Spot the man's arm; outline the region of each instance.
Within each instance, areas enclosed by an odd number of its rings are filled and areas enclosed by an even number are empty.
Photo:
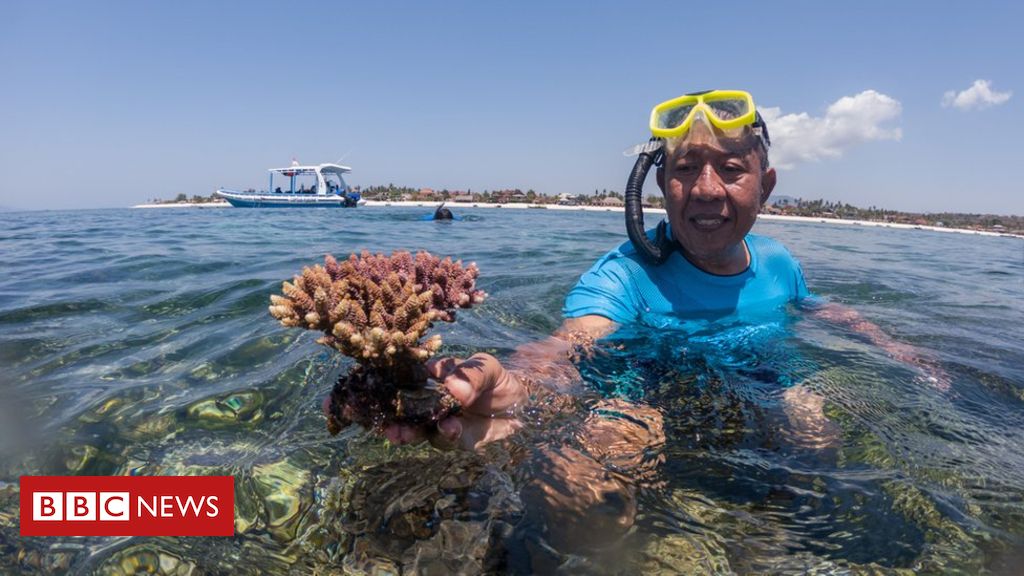
[[[922,352],[913,346],[895,340],[878,326],[863,317],[854,309],[834,303],[821,303],[809,309],[813,317],[848,329],[861,335],[895,360],[912,365],[920,369],[929,383],[941,390],[947,390],[951,384],[948,375]],[[823,410],[825,398],[800,383],[785,390],[782,396],[784,410],[791,424],[790,432],[793,443],[810,448],[825,448],[836,444],[839,440],[839,430],[825,415]]]
[[[849,307],[833,303],[824,303],[812,309],[812,315],[816,318],[844,327],[861,335],[896,360],[919,368],[930,383],[943,390],[949,389],[950,384],[949,377],[928,354],[911,345],[897,341],[872,322],[866,319],[857,311]]]
[[[566,320],[554,335],[543,340],[522,345],[509,360],[510,371],[490,354],[477,353],[467,359],[445,358],[428,363],[427,368],[430,376],[446,389],[463,407],[458,415],[446,418],[437,424],[436,430],[413,426],[393,424],[383,429],[383,435],[390,441],[397,444],[417,443],[427,440],[439,447],[475,450],[488,443],[505,438],[522,428],[517,414],[529,401],[531,393],[526,384],[534,382],[555,394],[570,394],[581,379],[571,360],[577,346],[587,346],[597,339],[614,331],[616,324],[607,318],[592,315]]]
[[[572,360],[579,350],[586,351],[595,340],[614,331],[618,324],[596,314],[566,320],[554,335],[543,340],[520,346],[509,360],[507,369],[490,354],[476,354],[465,360],[446,358],[430,363],[428,369],[432,377],[444,386],[462,406],[461,412],[438,423],[436,431],[417,427],[392,425],[384,429],[384,435],[394,443],[414,443],[427,440],[440,447],[459,447],[475,451],[490,442],[502,439],[518,431],[523,425],[517,417],[532,397],[551,394],[573,396],[582,382]],[[653,416],[650,410],[616,400],[614,416],[608,422],[591,418],[582,433],[586,436],[591,428],[597,436],[609,437],[620,423],[623,427],[623,438],[662,438],[661,419]],[[633,408],[640,414],[632,422],[643,422],[651,428],[650,434],[640,435],[626,431]],[[641,451],[648,447],[646,441],[643,446],[634,446],[634,450]],[[603,454],[594,454],[602,459]]]
[[[566,319],[553,335],[545,339],[519,346],[507,362],[509,368],[529,380],[538,382],[554,392],[572,394],[575,387],[581,380],[572,359],[580,349],[589,349],[595,341],[615,331],[619,325],[604,317],[596,315],[588,315],[583,317]]]
[[[532,470],[523,495],[545,517],[552,541],[572,547],[581,534],[575,527],[588,525],[586,543],[616,538],[632,525],[636,511],[636,479],[651,480],[660,457],[656,450],[664,441],[662,416],[657,410],[614,399],[596,401],[571,441],[561,436],[536,435],[530,438],[532,456],[527,464]],[[566,320],[552,337],[521,346],[510,359],[508,371],[490,354],[476,354],[467,359],[445,358],[428,363],[429,375],[448,390],[462,406],[458,415],[446,418],[433,427],[417,427],[393,424],[383,430],[384,437],[397,444],[416,443],[428,440],[437,447],[477,450],[487,444],[508,437],[524,427],[518,416],[533,397],[545,396],[538,403],[561,407],[582,381],[572,361],[580,347],[585,350],[593,341],[614,331],[617,324],[599,315]]]
[[[549,540],[560,547],[570,549],[616,540],[634,523],[637,507],[637,482],[653,483],[662,458],[658,449],[665,441],[662,415],[658,410],[618,399],[602,399],[588,406],[587,415],[570,443],[558,434],[552,441],[541,441],[533,445],[533,456],[527,465],[532,469],[529,480],[523,490],[523,498],[545,520]],[[618,327],[615,322],[597,315],[566,319],[560,328],[550,338],[519,347],[508,363],[510,372],[522,380],[534,383],[545,390],[532,395],[555,394],[554,406],[575,395],[583,381],[572,360],[580,353],[586,354],[596,340],[613,332]],[[588,526],[584,534],[579,531],[578,526]]]

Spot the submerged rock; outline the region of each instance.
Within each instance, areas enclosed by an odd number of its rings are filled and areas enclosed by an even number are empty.
[[[253,485],[256,493],[262,500],[265,526],[267,531],[277,540],[287,542],[295,539],[300,520],[312,504],[309,498],[310,473],[286,460],[254,466],[252,470]]]
[[[452,453],[421,458],[406,458],[371,467],[358,473],[352,484],[349,498],[341,517],[340,528],[349,538],[343,561],[346,571],[364,574],[389,573],[433,574],[501,572],[507,560],[506,545],[515,525],[524,514],[523,505],[508,475],[474,455]]]
[[[191,576],[198,573],[195,563],[154,546],[144,544],[126,548],[109,556],[94,572],[99,576],[115,576],[143,574],[154,574],[162,576]]]
[[[233,426],[239,424],[255,425],[264,419],[263,405],[264,401],[263,395],[257,391],[251,392],[236,392],[223,397],[202,399],[188,406],[186,410],[189,419],[196,421],[200,425],[207,428],[217,428]]]

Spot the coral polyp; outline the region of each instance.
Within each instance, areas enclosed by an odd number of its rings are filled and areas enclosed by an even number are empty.
[[[415,255],[402,251],[386,256],[365,251],[340,262],[328,254],[323,266],[306,267],[290,282],[283,282],[282,295],[272,295],[269,311],[282,325],[320,331],[323,335],[316,341],[355,359],[357,363],[349,373],[341,378],[332,391],[329,429],[334,433],[353,422],[369,427],[379,427],[388,423],[421,424],[438,420],[459,410],[458,403],[444,391],[434,389],[426,378],[425,363],[442,346],[439,334],[422,339],[436,320],[454,322],[457,309],[470,307],[483,301],[487,294],[475,288],[478,270],[474,263],[467,266],[450,258],[442,259],[422,251]]]

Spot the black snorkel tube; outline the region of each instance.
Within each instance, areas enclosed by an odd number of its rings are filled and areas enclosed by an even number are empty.
[[[443,220],[453,220],[453,216],[452,212],[448,209],[444,207],[445,203],[444,200],[436,209],[433,215],[432,219],[436,221]]]
[[[665,221],[661,221],[656,229],[653,243],[648,237],[645,230],[642,206],[644,183],[651,166],[661,166],[664,159],[663,145],[651,150],[660,139],[652,138],[640,153],[629,176],[624,193],[626,227],[628,235],[637,252],[650,264],[661,265],[671,253],[675,243],[673,239],[667,237]]]

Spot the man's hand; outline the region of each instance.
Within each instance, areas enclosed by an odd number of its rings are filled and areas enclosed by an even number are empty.
[[[427,364],[428,373],[449,391],[463,407],[458,415],[444,419],[433,429],[399,425],[388,426],[384,431],[385,437],[396,444],[415,443],[429,440],[436,446],[445,448],[458,447],[475,451],[487,443],[502,439],[512,434],[523,426],[514,414],[527,403],[529,395],[523,383],[512,373],[506,370],[497,359],[490,355],[481,353],[464,360],[448,358],[433,361]],[[596,339],[613,331],[616,325],[610,320],[599,316],[587,316],[580,318],[566,320],[554,336],[538,343],[521,346],[511,360],[513,366],[540,376],[550,389],[568,392],[579,377],[570,359],[573,346]]]
[[[523,426],[516,415],[528,400],[527,390],[520,380],[504,368],[492,355],[479,353],[467,359],[445,358],[428,363],[427,368],[429,375],[447,390],[463,406],[458,415],[446,418],[432,428],[392,424],[384,429],[383,434],[390,441],[397,444],[416,443],[428,440],[436,446],[446,448],[460,447],[469,450],[476,450],[488,443],[502,439],[512,434]]]

